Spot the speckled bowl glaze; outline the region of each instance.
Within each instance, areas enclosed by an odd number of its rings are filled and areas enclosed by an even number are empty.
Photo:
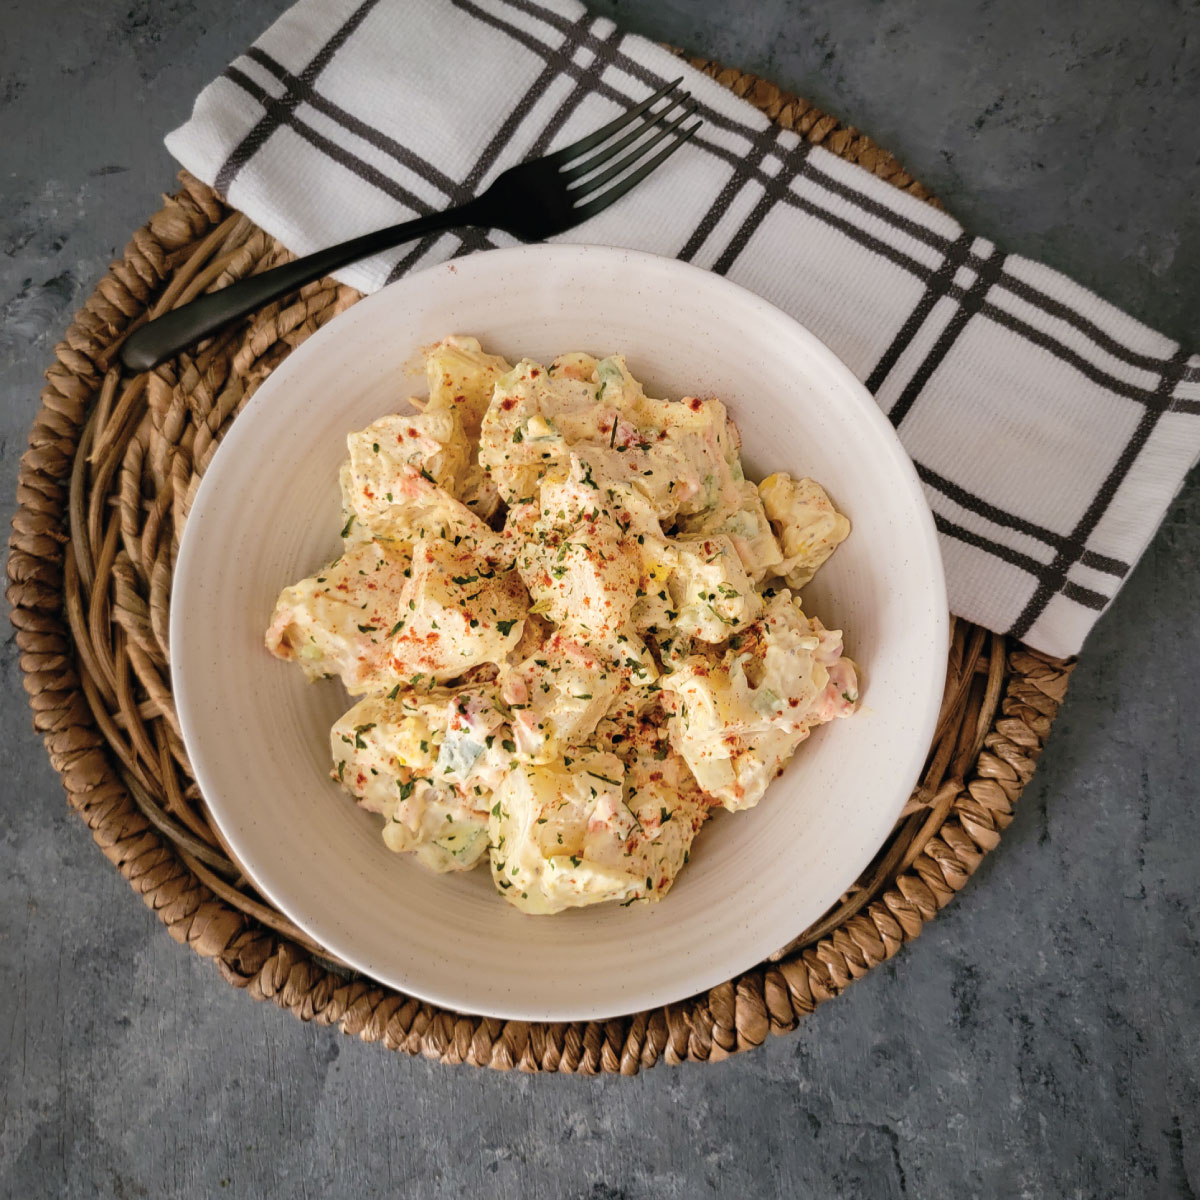
[[[406,278],[357,304],[283,360],[232,425],[199,490],[182,541],[171,602],[170,643],[174,695],[191,763],[215,822],[264,895],[334,954],[377,980],[452,1010],[525,1020],[586,1020],[639,1011],[688,996],[735,976],[788,942],[839,898],[881,846],[912,789],[933,734],[943,687],[948,633],[946,594],[933,523],[912,464],[867,391],[819,340],[770,304],[720,277],[671,259],[605,247],[540,245],[475,254]],[[339,550],[338,472],[347,435],[423,391],[419,348],[449,333],[474,334],[494,353],[545,360],[570,349],[622,354],[652,395],[719,395],[742,430],[746,471],[756,479],[777,468],[819,479],[853,522],[853,533],[804,593],[805,610],[846,631],[846,646],[863,670],[863,707],[856,717],[816,730],[755,810],[715,816],[697,838],[690,864],[661,904],[623,908],[611,905],[546,917],[523,916],[496,895],[487,870],[438,877],[384,848],[378,817],[360,811],[329,777],[329,726],[350,703],[335,680],[313,685],[263,649],[263,634],[278,590],[332,558]]]

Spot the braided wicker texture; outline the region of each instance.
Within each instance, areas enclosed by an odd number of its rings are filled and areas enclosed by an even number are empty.
[[[918,935],[997,844],[1039,755],[1065,691],[1070,667],[960,621],[954,627],[946,696],[923,779],[878,858],[831,912],[768,961],[700,996],[650,1012],[594,1023],[534,1024],[484,1019],[443,1011],[356,975],[330,959],[257,894],[222,845],[189,770],[173,707],[166,637],[173,565],[190,503],[225,430],[268,373],[297,345],[359,298],[353,290],[325,279],[148,374],[125,375],[113,355],[123,336],[143,321],[210,289],[287,260],[288,251],[186,173],[180,189],[135,235],[58,344],[21,467],[8,563],[9,597],[33,718],[70,800],[106,856],[178,940],[214,962],[229,983],[297,1014],[387,1047],[448,1062],[537,1071],[634,1073],[658,1063],[720,1059],[794,1028],[800,1019]],[[925,190],[866,137],[760,79],[697,60],[696,65],[780,123],[925,200]]]

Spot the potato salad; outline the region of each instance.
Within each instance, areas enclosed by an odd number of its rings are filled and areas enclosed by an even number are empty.
[[[332,777],[364,808],[381,816],[386,846],[442,873],[487,866],[499,894],[525,913],[546,914],[597,903],[659,900],[688,861],[694,839],[712,810],[752,808],[814,727],[855,712],[859,688],[855,666],[842,652],[842,634],[803,612],[799,593],[851,529],[818,483],[776,472],[756,485],[743,474],[738,431],[719,398],[657,399],[647,395],[619,355],[564,354],[546,365],[525,359],[513,365],[466,337],[447,337],[427,352],[429,396],[350,435],[341,474],[343,550],[337,559],[281,592],[266,635],[267,648],[314,679],[337,678],[355,702],[331,730]]]

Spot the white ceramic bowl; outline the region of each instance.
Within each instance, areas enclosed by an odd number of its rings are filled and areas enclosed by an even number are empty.
[[[452,1009],[514,1019],[571,1020],[610,1017],[678,1000],[728,979],[778,949],[834,903],[881,846],[912,788],[932,737],[943,687],[948,631],[946,595],[932,519],[911,463],[869,394],[821,342],[767,302],[715,275],[670,259],[611,248],[544,244],[477,254],[409,277],[354,306],[281,363],[232,426],[204,479],[189,517],[174,578],[170,628],[173,686],[189,756],[215,821],[264,894],[322,945],[383,983]],[[864,670],[863,707],[855,717],[817,730],[753,811],[717,814],[698,837],[690,863],[662,903],[624,908],[608,905],[547,917],[525,916],[501,901],[486,870],[438,877],[384,848],[379,818],[361,811],[329,778],[329,726],[350,704],[337,681],[307,685],[296,667],[277,661],[263,648],[263,636],[278,590],[333,558],[339,549],[337,474],[347,435],[421,392],[419,348],[448,333],[475,334],[490,351],[544,360],[571,349],[626,354],[631,371],[655,395],[713,394],[726,401],[741,430],[748,473],[756,479],[778,468],[820,480],[853,522],[853,533],[804,592],[805,609],[846,632],[847,650]]]

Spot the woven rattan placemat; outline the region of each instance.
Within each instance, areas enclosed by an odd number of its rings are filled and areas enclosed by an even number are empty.
[[[58,344],[21,468],[8,564],[9,596],[33,718],[69,796],[106,856],[179,941],[216,962],[227,981],[296,1014],[405,1052],[504,1069],[633,1073],[657,1063],[719,1059],[795,1027],[798,1020],[915,937],[964,884],[1008,824],[1062,699],[1071,667],[960,621],[954,624],[946,697],[922,781],[882,852],[835,909],[767,962],[699,996],[649,1012],[592,1023],[532,1024],[456,1015],[387,989],[334,963],[257,894],[225,852],[189,770],[173,707],[166,644],[172,572],[186,513],[223,432],[266,376],[294,347],[359,298],[357,292],[326,279],[150,373],[130,376],[113,360],[122,337],[138,324],[205,291],[288,259],[288,251],[186,173],[181,188],[135,235]],[[695,64],[783,125],[923,199],[929,196],[890,156],[856,131],[756,77],[695,60]]]

